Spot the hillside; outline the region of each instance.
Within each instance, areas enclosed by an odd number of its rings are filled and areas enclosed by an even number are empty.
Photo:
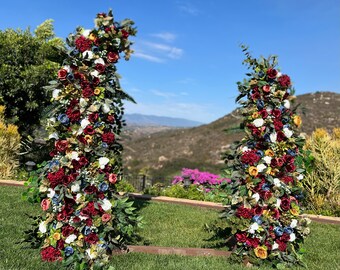
[[[126,135],[123,142],[125,148],[124,155],[125,166],[129,172],[136,173],[141,169],[146,167],[150,167],[150,174],[154,177],[159,177],[172,175],[179,172],[183,167],[196,168],[218,173],[224,165],[220,158],[221,153],[234,141],[243,138],[243,132],[235,130],[227,133],[223,130],[238,127],[241,120],[238,116],[237,110],[211,123],[197,127],[185,129],[172,129],[141,136],[134,139],[130,136]],[[315,128],[324,127],[330,130],[334,127],[340,127],[340,94],[329,92],[316,92],[318,93],[299,95],[295,104],[301,104],[298,111],[303,120],[301,131],[310,134]]]

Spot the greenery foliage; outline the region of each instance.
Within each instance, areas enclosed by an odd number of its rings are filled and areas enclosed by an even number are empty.
[[[52,20],[47,20],[40,25],[34,30],[35,34],[31,33],[30,29],[22,30],[16,30],[12,29],[0,30],[0,103],[6,106],[5,116],[9,123],[15,124],[19,127],[19,131],[22,135],[32,134],[39,123],[42,111],[50,104],[50,99],[43,87],[54,78],[59,67],[63,60],[61,55],[55,48],[63,48],[64,44],[62,40],[55,37]]]
[[[0,106],[0,179],[9,179],[14,176],[15,169],[19,166],[18,155],[20,147],[20,136],[18,132],[18,126],[11,124],[6,125],[4,114],[5,110],[5,106]]]
[[[305,150],[306,155],[305,159],[308,169],[305,177],[302,182],[306,195],[306,207],[316,214],[333,215],[340,216],[340,128],[335,128],[331,134],[324,129],[316,129],[306,141]]]

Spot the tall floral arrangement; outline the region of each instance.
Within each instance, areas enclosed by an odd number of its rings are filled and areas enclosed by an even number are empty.
[[[29,232],[32,242],[40,243],[42,261],[63,261],[65,266],[73,265],[74,269],[102,269],[114,249],[124,248],[124,239],[132,234],[134,225],[140,220],[133,212],[132,203],[118,196],[115,186],[121,173],[122,160],[121,156],[122,148],[118,138],[122,127],[123,99],[131,99],[120,87],[115,65],[123,54],[127,61],[131,54],[129,36],[135,35],[136,31],[131,20],[125,20],[120,23],[115,22],[111,10],[108,14],[102,13],[98,14],[95,20],[96,27],[91,30],[79,28],[67,38],[69,50],[65,56],[64,65],[58,72],[56,81],[52,81],[47,88],[53,91],[54,108],[52,112],[53,116],[48,119],[47,129],[54,146],[50,154],[52,158],[42,170],[40,186],[41,206],[44,213],[38,220],[37,229]]]
[[[226,171],[232,182],[227,186],[229,194],[228,206],[223,216],[226,222],[226,228],[233,236],[229,239],[234,251],[233,258],[258,265],[268,262],[277,266],[290,266],[301,262],[301,243],[309,232],[308,219],[299,217],[300,211],[301,186],[300,181],[303,177],[303,169],[297,167],[297,157],[304,140],[297,130],[301,123],[301,119],[292,107],[294,90],[289,76],[281,73],[277,67],[277,60],[275,56],[257,59],[252,58],[246,47],[242,46],[246,56],[244,63],[248,64],[251,71],[247,74],[248,78],[242,82],[238,82],[239,95],[237,99],[240,105],[244,120],[243,124],[246,134],[242,141],[235,144],[232,151],[226,154],[228,167]]]

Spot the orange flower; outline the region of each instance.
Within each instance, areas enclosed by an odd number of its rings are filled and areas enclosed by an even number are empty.
[[[273,157],[274,155],[274,154],[273,150],[269,149],[268,148],[265,152],[265,155],[268,156]]]
[[[95,88],[94,93],[95,95],[99,95],[101,92],[102,91],[98,88]]]
[[[291,208],[290,211],[292,215],[297,216],[299,215],[299,210],[294,208]]]
[[[60,240],[61,236],[60,233],[56,232],[57,233],[54,233],[52,237],[53,237],[54,240]]]
[[[263,246],[258,246],[258,247],[254,249],[255,255],[260,258],[262,259],[266,259],[267,257],[267,248]]]
[[[90,41],[91,40],[95,40],[97,38],[96,35],[95,36],[92,32],[89,36]]]
[[[256,167],[252,166],[250,166],[248,170],[249,174],[252,176],[257,176],[258,172],[258,169]]]
[[[297,127],[301,127],[300,126],[302,122],[302,120],[300,116],[296,115],[293,117],[293,121],[294,123]]]

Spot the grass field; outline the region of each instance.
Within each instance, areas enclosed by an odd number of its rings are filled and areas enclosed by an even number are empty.
[[[209,223],[218,217],[217,211],[180,205],[174,205],[161,203],[138,202],[140,215],[144,216],[145,224],[144,229],[139,232],[141,238],[137,244],[146,244],[160,246],[185,247],[208,247],[212,244],[206,240],[209,236],[203,229],[204,223]],[[23,236],[23,231],[28,228],[30,221],[26,218],[25,213],[34,214],[40,211],[39,206],[23,202],[20,197],[23,189],[19,187],[2,187],[0,189],[0,270],[35,270],[46,269],[53,270],[60,269],[60,264],[49,264],[41,262],[38,250],[27,249],[22,245],[16,244]],[[249,269],[241,266],[228,263],[227,259],[222,257],[188,257],[173,255],[152,255],[137,253],[114,256],[110,264],[118,270],[164,270],[173,269],[194,270],[199,269],[234,270]],[[319,224],[315,223],[311,227],[312,233],[305,243],[306,250],[305,261],[309,269],[332,270],[340,269],[340,226]]]

